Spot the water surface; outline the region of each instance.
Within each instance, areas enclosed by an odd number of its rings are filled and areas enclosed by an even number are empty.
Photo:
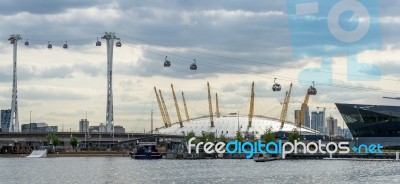
[[[338,161],[316,160],[284,160],[261,163],[257,163],[251,160],[135,160],[125,157],[90,157],[84,158],[80,157],[64,158],[0,158],[0,171],[2,178],[0,183],[92,183],[249,183],[361,183],[400,183],[400,162],[374,161]]]

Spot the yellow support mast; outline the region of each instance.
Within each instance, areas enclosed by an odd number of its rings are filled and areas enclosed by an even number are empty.
[[[251,94],[250,107],[248,117],[249,120],[248,127],[251,127],[252,125],[252,119],[254,115],[254,99],[255,95],[254,90],[254,82],[253,80]]]
[[[210,119],[211,127],[214,127],[213,114],[212,105],[211,96],[209,82],[207,82],[208,90],[208,97],[209,107],[209,111]]]
[[[220,115],[219,108],[218,96],[216,92],[216,115],[218,119]]]
[[[165,117],[164,109],[161,103],[159,96],[157,92],[156,87],[154,87],[154,89],[156,96],[157,100],[161,115],[163,119],[163,121],[165,125],[165,127],[166,127],[170,126],[168,124],[168,122]]]
[[[168,113],[165,103],[164,99],[163,98],[161,90],[159,90],[160,97],[163,107],[163,109],[167,123],[168,123],[169,127],[171,127],[171,123]]]
[[[173,84],[171,84],[171,87],[174,100],[177,113],[179,123],[181,128],[183,127],[182,120],[179,107],[176,96],[174,90]]]
[[[184,92],[182,92],[182,97],[184,105],[185,113],[187,122],[188,121],[189,123],[190,120],[188,111],[185,99],[184,94]]]
[[[299,118],[298,119],[298,123],[297,125],[300,129],[303,122],[303,118],[304,120],[306,110],[308,106],[308,102],[310,97],[310,94],[307,94],[305,98],[303,103],[302,104]]]
[[[280,118],[281,125],[280,129],[282,129],[286,120],[288,108],[290,100],[292,87],[292,82],[290,85],[289,91],[287,91],[285,97],[284,102],[283,104],[281,113]]]

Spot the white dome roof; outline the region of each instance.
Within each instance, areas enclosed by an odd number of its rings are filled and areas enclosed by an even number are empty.
[[[280,131],[280,124],[279,120],[263,117],[253,117],[252,126],[248,129],[248,117],[239,117],[235,115],[230,115],[228,116],[221,116],[218,118],[214,117],[214,127],[211,127],[211,125],[209,117],[203,117],[195,119],[190,120],[190,122],[186,121],[183,122],[183,128],[180,127],[179,123],[175,123],[170,127],[167,128],[163,127],[158,129],[158,133],[163,134],[185,135],[191,131],[193,131],[197,137],[201,135],[203,131],[208,132],[216,133],[218,138],[222,133],[227,137],[231,138],[235,137],[238,127],[240,127],[240,131],[244,133],[248,131],[255,134],[256,138],[260,138],[267,128],[272,127],[273,132],[281,131],[286,132],[290,132],[298,126],[290,122],[286,122]],[[320,134],[313,130],[303,127],[301,129],[301,134]]]

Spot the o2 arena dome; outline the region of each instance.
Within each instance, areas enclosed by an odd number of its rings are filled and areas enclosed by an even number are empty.
[[[223,135],[228,138],[235,138],[237,130],[238,131],[242,132],[242,135],[254,135],[255,138],[260,138],[268,128],[271,128],[273,132],[278,132],[289,133],[296,129],[303,135],[311,135],[320,134],[319,132],[305,127],[299,127],[295,124],[286,120],[287,111],[292,87],[292,83],[289,89],[286,93],[284,102],[282,105],[281,119],[277,119],[254,115],[254,102],[255,98],[254,89],[254,81],[252,85],[250,103],[250,108],[248,116],[238,116],[238,114],[234,113],[222,116],[219,112],[218,96],[216,93],[216,111],[214,116],[212,105],[212,102],[209,83],[207,82],[208,91],[209,115],[197,118],[189,119],[186,103],[183,92],[182,91],[182,96],[185,112],[187,118],[186,121],[182,121],[176,96],[174,90],[172,83],[171,85],[172,91],[179,122],[171,123],[165,103],[160,89],[158,92],[155,86],[154,89],[160,110],[165,126],[157,129],[155,133],[175,135],[186,135],[192,131],[198,136],[202,135],[202,133],[214,133],[216,137]],[[302,105],[300,116],[304,115],[305,110],[309,99],[311,95],[316,95],[317,91],[313,84],[307,91],[304,103]],[[274,81],[274,84],[272,88],[274,92],[279,92],[282,86]],[[282,128],[281,126],[281,122],[285,122]],[[299,120],[304,119],[300,117]],[[302,124],[300,121],[298,124]]]
[[[214,118],[214,127],[211,127],[210,117],[203,117],[183,122],[183,127],[180,127],[180,123],[175,123],[168,127],[163,127],[158,129],[158,133],[164,134],[185,135],[192,131],[194,132],[196,136],[200,136],[203,132],[210,133],[215,133],[218,138],[222,134],[229,138],[234,138],[238,129],[239,129],[243,136],[247,132],[250,134],[254,134],[255,138],[259,138],[270,126],[274,132],[282,131],[283,132],[292,132],[294,128],[298,128],[294,123],[288,122],[285,123],[282,129],[280,129],[281,124],[279,120],[265,117],[257,116],[253,117],[251,127],[248,127],[249,123],[249,118],[244,116],[239,117],[236,115],[228,115]],[[297,129],[302,135],[307,134],[320,134],[313,130],[303,127],[301,129]]]

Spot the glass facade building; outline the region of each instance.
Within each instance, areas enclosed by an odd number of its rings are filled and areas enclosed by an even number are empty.
[[[6,109],[8,110],[1,110],[1,124],[2,132],[9,132],[10,123],[11,117],[11,109]]]
[[[351,133],[355,137],[400,137],[400,106],[397,106],[398,102],[394,102],[387,104],[379,105],[375,104],[371,105],[361,104],[352,104],[336,103],[337,108],[339,111]]]
[[[311,112],[311,128],[318,131],[322,133],[325,133],[325,122],[324,124],[325,118],[325,112],[323,111],[319,111],[321,112]]]

